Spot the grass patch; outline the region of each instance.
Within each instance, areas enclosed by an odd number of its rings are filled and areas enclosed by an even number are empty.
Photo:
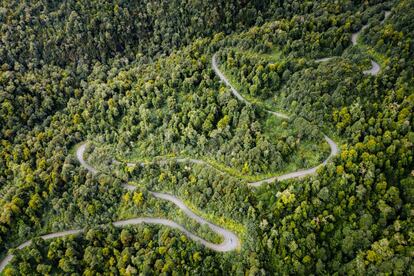
[[[237,51],[240,53],[241,53],[250,58],[259,59],[263,59],[267,61],[278,62],[283,61],[282,57],[282,53],[279,49],[275,48],[272,48],[270,52],[271,53],[259,53],[252,50],[251,49],[245,50],[238,49]]]

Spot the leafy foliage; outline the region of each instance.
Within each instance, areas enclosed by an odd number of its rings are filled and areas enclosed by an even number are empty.
[[[15,257],[4,272],[8,274],[93,273],[133,274],[137,273],[246,274],[413,274],[413,193],[414,36],[414,4],[408,0],[394,1],[221,1],[105,1],[2,1],[0,11],[2,36],[0,80],[0,256],[28,239],[50,232],[88,227],[84,234],[45,241],[37,237],[28,248],[14,251]],[[151,197],[149,190],[170,192],[183,200],[196,212],[212,221],[236,232],[242,239],[241,250],[224,254],[211,251],[166,227],[145,225],[117,229],[107,225],[116,220],[139,216],[159,216],[172,218],[206,239],[218,242],[220,238],[188,219],[171,205]],[[321,130],[333,134],[343,144],[339,155],[310,178],[271,183],[255,190],[246,186],[248,179],[319,164],[327,154],[327,148],[317,142],[321,140]],[[250,106],[238,101],[213,73],[210,62],[216,51],[222,69],[244,96],[256,103]],[[114,156],[121,161],[160,160],[164,156],[197,158],[208,161],[212,166],[173,162],[130,167],[112,162]],[[102,172],[93,176],[80,167],[74,155],[76,143],[91,141],[86,158]],[[290,121],[269,118],[264,107],[292,114]],[[376,76],[363,75],[372,58],[381,64],[381,72]],[[351,46],[351,34],[365,24],[369,25],[361,34],[357,46]],[[126,181],[141,186],[136,192],[125,192],[120,185]],[[315,62],[315,58],[335,56],[326,62]],[[385,10],[392,14],[383,22]]]

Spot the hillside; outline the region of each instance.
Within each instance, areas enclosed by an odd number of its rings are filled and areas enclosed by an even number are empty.
[[[384,274],[413,275],[414,127],[414,3],[408,0],[392,1],[149,1],[2,1],[0,11],[1,37],[0,66],[0,272],[6,275],[49,274],[181,275],[232,274],[266,275],[283,274]]]

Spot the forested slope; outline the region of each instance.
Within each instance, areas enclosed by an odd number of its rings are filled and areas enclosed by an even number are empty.
[[[26,274],[110,273],[119,274],[151,273],[232,274],[412,274],[414,181],[413,169],[414,5],[410,0],[361,2],[307,1],[224,1],[219,3],[208,1],[116,1],[102,3],[98,1],[3,1],[0,11],[1,30],[0,115],[1,122],[0,147],[0,256],[4,257],[9,249],[39,235],[71,229],[87,228],[83,234],[44,241],[38,238],[29,247],[14,252],[14,257],[4,272],[11,275]],[[198,215],[237,234],[242,243],[236,251],[217,253],[189,239],[182,232],[162,226],[145,225],[114,228],[111,223],[118,220],[146,216],[173,219],[197,235],[217,243],[221,240],[207,227],[197,224],[171,204],[153,198],[150,191],[168,192],[178,197]],[[271,183],[256,189],[248,186],[251,181],[318,165],[329,155],[329,147],[323,140],[324,132],[341,145],[341,153],[310,177]],[[215,53],[223,72],[251,105],[238,100],[216,75],[210,60]],[[100,173],[92,174],[81,167],[75,155],[76,145],[85,141],[89,143],[85,157]],[[173,161],[177,157],[202,159],[211,165]],[[366,75],[372,59],[381,66],[378,75]],[[264,109],[290,114],[289,120],[271,117]],[[353,46],[350,37],[363,26],[367,25]],[[126,191],[121,186],[126,183],[138,186],[138,190]],[[146,162],[147,166],[129,166],[128,163]],[[383,22],[385,11],[392,12]],[[333,57],[321,62],[315,59]],[[167,163],[152,162],[167,159]]]

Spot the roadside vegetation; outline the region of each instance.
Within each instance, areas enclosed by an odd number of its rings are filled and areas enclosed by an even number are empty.
[[[413,125],[414,103],[414,3],[408,0],[355,3],[351,1],[226,1],[220,2],[136,1],[65,1],[61,3],[38,1],[1,1],[0,14],[3,45],[0,52],[0,259],[12,252],[14,257],[3,272],[7,275],[46,274],[174,274],[337,274],[364,275],[382,274],[409,275],[413,273],[414,135]],[[151,196],[148,191],[167,192],[179,198],[198,215],[237,234],[241,241],[240,249],[224,253],[214,252],[171,228],[149,224],[115,228],[110,223],[121,219],[144,216],[164,217],[174,220],[204,239],[217,243],[222,237],[186,217],[175,205]],[[323,132],[341,145],[341,152],[313,175],[305,178],[277,181],[254,188],[247,185],[250,181],[318,165],[329,155],[329,148],[323,139]],[[253,105],[240,102],[219,79],[211,67],[211,58],[216,52],[222,70],[231,82]],[[100,173],[92,174],[80,166],[75,154],[76,144],[89,141],[85,157]],[[87,227],[84,233],[45,241],[35,237],[52,232]],[[364,75],[372,58],[380,64],[381,69],[377,76]],[[175,157],[201,159],[212,166],[173,161]],[[360,35],[358,45],[352,46],[350,35],[368,23],[368,27]],[[264,109],[287,113],[291,119],[285,120],[269,115]],[[20,251],[13,249],[31,238],[34,243]],[[138,189],[130,193],[121,187],[127,182]],[[127,166],[125,162],[148,162],[147,166]],[[172,158],[164,164],[152,163],[165,157]],[[390,16],[381,24],[385,11],[391,11]],[[325,62],[314,62],[323,57],[335,57]]]

